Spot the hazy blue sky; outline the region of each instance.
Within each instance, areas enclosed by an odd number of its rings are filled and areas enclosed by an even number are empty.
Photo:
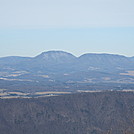
[[[54,50],[62,50],[70,52],[77,56],[87,52],[111,53],[115,53],[130,56],[134,56],[134,10],[133,6],[134,4],[134,0],[0,0],[0,57],[5,56],[11,55],[30,56],[34,56],[38,54],[43,51]]]

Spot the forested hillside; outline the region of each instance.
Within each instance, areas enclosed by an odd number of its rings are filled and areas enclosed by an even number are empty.
[[[66,95],[50,97],[41,98],[23,99],[0,99],[0,134],[134,134],[134,92],[95,92],[93,93],[81,93]]]

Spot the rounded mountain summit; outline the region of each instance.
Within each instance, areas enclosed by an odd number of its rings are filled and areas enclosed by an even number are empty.
[[[62,51],[46,51],[48,52],[43,52],[39,55],[38,55],[33,59],[39,60],[43,62],[46,61],[44,62],[51,63],[67,63],[72,62],[78,58],[76,57],[70,53]]]

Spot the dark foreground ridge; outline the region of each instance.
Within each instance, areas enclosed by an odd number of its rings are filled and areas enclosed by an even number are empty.
[[[96,92],[92,93],[79,93],[75,94],[58,96],[43,98],[21,99],[22,98],[16,99],[0,99],[0,134],[134,134],[134,92]]]

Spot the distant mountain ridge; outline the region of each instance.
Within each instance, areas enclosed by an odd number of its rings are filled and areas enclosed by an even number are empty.
[[[71,59],[82,59],[87,58],[88,60],[92,59],[95,60],[93,59],[101,60],[108,59],[106,60],[111,59],[116,59],[116,58],[120,59],[118,58],[123,59],[128,59],[133,60],[134,58],[134,57],[128,57],[121,55],[114,54],[100,53],[99,54],[95,53],[87,53],[82,55],[78,57],[77,57],[70,53],[63,51],[45,51],[47,52],[42,52],[42,53],[34,57],[28,57],[14,56],[0,57],[0,62],[5,60],[6,63],[6,61],[9,62],[7,61],[12,60],[16,61],[15,60],[29,59],[33,60],[31,59],[43,59],[48,61],[54,59],[52,60],[58,61],[56,60],[61,60],[61,62],[64,58],[64,63],[66,59],[70,60]]]
[[[79,58],[87,56],[101,56],[105,57],[109,56],[116,57],[122,57],[127,58],[134,59],[134,56],[130,57],[129,57],[122,55],[116,54],[102,53],[86,53],[79,56],[78,57],[70,53],[65,51],[61,51],[51,50],[52,51],[47,51],[43,52],[40,54],[34,57],[28,57],[16,56],[12,56],[0,57],[0,61],[2,59],[8,58],[12,58],[10,57],[15,58],[35,58],[40,57],[40,58],[44,56],[45,56],[45,58],[49,57],[53,57],[54,58],[53,56],[62,57],[69,56],[70,54],[70,57]]]
[[[75,83],[77,87],[78,82],[79,83],[85,84],[96,83],[129,83],[133,84],[134,82],[134,57],[127,57],[122,55],[108,54],[102,54],[90,53],[84,54],[78,57],[77,57],[70,53],[62,51],[48,51],[40,54],[34,57],[23,57],[15,56],[0,58],[0,80],[9,81],[7,80],[12,80],[16,81],[17,80],[22,81],[24,80],[40,82],[52,85],[57,84],[68,85],[68,83]],[[71,87],[69,86],[64,86],[69,88]]]
[[[31,58],[32,57],[26,57],[14,56],[4,57],[0,58],[0,65],[5,64],[7,65],[11,63],[13,64],[17,64],[18,63],[23,62],[23,64],[25,64],[24,62],[26,62],[27,65],[29,61],[32,65],[32,62],[36,62],[36,64],[62,64],[69,63],[78,64],[80,67],[80,64],[86,65],[90,65],[94,67],[95,66],[127,66],[132,67],[134,64],[134,57],[126,57],[122,55],[108,54],[103,53],[105,54],[88,53],[84,54],[79,57],[77,57],[73,55],[70,53],[62,51],[46,51],[48,52],[44,52],[36,56]]]

